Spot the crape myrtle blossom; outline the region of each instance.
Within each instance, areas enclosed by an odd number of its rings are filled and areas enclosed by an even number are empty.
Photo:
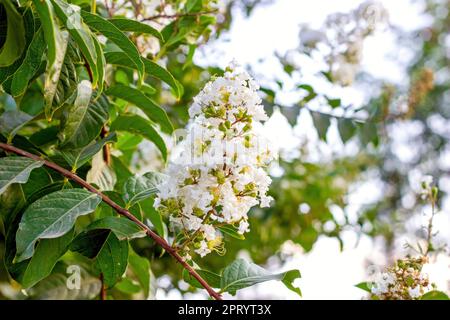
[[[381,300],[405,300],[418,299],[424,294],[431,290],[433,286],[430,282],[427,275],[422,272],[423,265],[428,261],[427,257],[414,258],[408,257],[404,259],[398,260],[395,266],[388,268],[386,271],[379,274],[371,285],[371,289],[372,297]]]
[[[183,140],[178,144],[166,171],[168,179],[161,184],[154,205],[163,214],[169,216],[170,228],[176,235],[174,245],[186,259],[190,259],[192,251],[202,257],[213,251],[224,253],[223,236],[222,231],[243,234],[249,231],[248,212],[254,206],[268,207],[272,199],[267,194],[271,180],[265,170],[268,164],[277,156],[277,152],[261,132],[261,122],[268,118],[261,104],[261,100],[257,93],[258,86],[247,73],[233,63],[226,70],[224,76],[213,78],[195,98],[189,110],[190,120]]]

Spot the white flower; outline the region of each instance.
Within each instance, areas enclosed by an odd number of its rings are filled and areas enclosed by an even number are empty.
[[[419,297],[421,296],[420,287],[419,285],[414,288],[409,288],[408,291],[409,295],[414,299]]]
[[[380,274],[379,274],[373,285],[371,289],[372,293],[376,295],[380,295],[389,291],[389,287],[390,285],[394,285],[396,279],[395,274],[393,274],[389,272],[385,272]]]
[[[226,71],[224,77],[218,77],[206,84],[202,91],[196,96],[189,110],[190,120],[185,138],[177,145],[176,157],[172,158],[166,171],[168,179],[160,185],[154,207],[169,216],[170,229],[175,232],[183,232],[180,250],[187,252],[192,249],[183,245],[185,241],[195,247],[195,252],[202,257],[214,250],[223,253],[222,238],[217,230],[217,224],[226,225],[234,225],[239,222],[238,232],[242,234],[249,231],[247,215],[252,206],[259,205],[266,208],[272,199],[267,194],[271,180],[264,168],[277,156],[276,151],[266,138],[257,129],[267,117],[256,90],[258,86],[245,71],[241,70],[233,63]]]
[[[238,232],[239,234],[243,234],[249,231],[249,225],[248,221],[244,220],[241,220],[240,225],[239,223],[239,228]]]
[[[203,241],[200,242],[200,247],[194,251],[198,254],[202,257],[203,257],[210,253],[211,251],[208,247],[208,246],[207,242],[203,240]]]

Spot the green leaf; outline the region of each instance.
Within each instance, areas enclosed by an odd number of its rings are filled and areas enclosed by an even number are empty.
[[[29,178],[31,171],[34,169],[41,167],[44,163],[43,161],[38,161],[23,157],[4,157],[0,159],[0,194],[6,190],[8,186],[14,183],[20,183],[22,184],[27,182]]]
[[[76,219],[80,216],[88,214],[95,210],[101,199],[99,196],[83,189],[66,189],[49,194],[38,200],[30,205],[23,214],[16,236],[17,249],[16,258],[16,263],[29,258],[33,255],[35,242],[41,239],[57,238],[67,233],[74,226]]]
[[[321,140],[326,141],[326,136],[328,129],[330,125],[330,116],[322,113],[316,112],[311,112],[312,117],[314,125]]]
[[[128,240],[121,241],[117,238],[113,232],[111,232],[108,237],[98,254],[96,258],[96,264],[99,270],[103,275],[104,282],[106,286],[110,288],[114,286],[117,281],[119,281],[126,270],[128,261]]]
[[[30,174],[30,176],[27,182],[21,186],[25,197],[29,200],[32,195],[43,188],[52,185],[53,181],[50,174],[44,166],[43,166],[33,170]]]
[[[18,59],[19,59],[26,45],[25,30],[23,18],[18,12],[15,6],[12,1],[8,0],[0,0],[0,11],[5,10],[6,12],[6,31],[3,24],[0,30],[1,34],[6,34],[6,38],[4,43],[0,50],[0,67],[3,67],[11,65]]]
[[[223,227],[219,227],[219,230],[224,233],[234,238],[241,240],[245,240],[245,236],[242,234],[238,233],[234,227],[230,226],[221,226]]]
[[[16,109],[17,110],[6,111],[0,115],[0,133],[5,134],[7,138],[11,141],[11,140],[17,132],[21,128],[28,122],[34,118],[28,114]]]
[[[145,299],[149,299],[151,277],[150,264],[149,260],[145,258],[140,256],[130,247],[129,254],[129,265],[134,274],[138,280],[140,285],[142,288],[144,293]]]
[[[301,295],[300,290],[293,286],[293,281],[298,278],[300,278],[300,272],[297,270],[292,270],[278,274],[273,274],[255,264],[249,262],[243,259],[237,259],[223,270],[221,280],[221,291],[235,294],[237,290],[244,288],[263,282],[273,280],[280,280],[285,284],[287,288]]]
[[[335,108],[340,106],[341,104],[341,99],[337,98],[333,98],[325,97],[330,107]]]
[[[113,18],[108,20],[119,29],[124,32],[132,32],[145,34],[149,34],[154,36],[160,40],[164,41],[164,40],[160,32],[154,28],[147,24],[138,21],[125,18]]]
[[[420,299],[421,300],[450,300],[449,296],[445,293],[440,291],[434,290],[423,295]]]
[[[170,86],[173,90],[177,98],[181,97],[183,92],[183,88],[181,84],[176,80],[170,72],[156,63],[146,58],[142,57],[143,62],[145,67],[145,73],[150,76],[157,78],[163,81]],[[133,64],[127,56],[122,52],[113,51],[115,52],[106,52],[105,56],[107,63],[122,66],[128,68],[133,68]]]
[[[137,224],[126,218],[116,217],[110,216],[95,221],[90,224],[85,230],[88,231],[98,229],[107,229],[112,231],[116,235],[119,240],[131,239],[145,237],[147,232],[137,225]]]
[[[154,199],[152,198],[147,198],[140,203],[140,205],[145,217],[148,218],[158,234],[159,235],[165,239],[167,239],[167,235],[168,231],[166,226],[160,213],[153,207]]]
[[[61,74],[64,64],[67,47],[69,36],[68,31],[57,31],[56,36],[58,45],[57,46],[56,57],[54,63],[50,65],[46,73],[46,77],[44,87],[45,110],[45,114],[48,120],[51,121],[54,112],[56,108],[53,108],[55,95],[56,95]],[[58,103],[57,107],[60,105]]]
[[[56,63],[50,68],[60,68],[58,76],[54,78],[51,77],[52,70],[48,70],[46,80],[44,91],[45,103],[45,114],[48,120],[51,121],[54,113],[57,110],[66,103],[73,103],[72,98],[74,97],[78,83],[78,77],[75,64],[79,58],[78,52],[73,41],[68,41],[62,65]],[[58,60],[59,56],[57,56]]]
[[[213,272],[207,270],[197,269],[195,271],[213,288],[220,288],[221,284],[221,276]],[[194,277],[193,278],[185,268],[183,271],[183,280],[190,284],[192,286],[196,288],[203,288],[203,287]]]
[[[140,76],[141,80],[145,72],[145,68],[138,50],[132,41],[121,31],[112,23],[96,14],[92,14],[86,11],[82,10],[81,15],[86,23],[92,28],[97,31],[101,33],[118,46],[123,51],[136,67]]]
[[[372,283],[370,282],[362,282],[355,285],[356,287],[365,291],[371,293],[371,289]]]
[[[109,102],[104,95],[95,100],[89,100],[91,96],[90,83],[84,79],[78,86],[78,93],[74,104],[65,110],[62,125],[63,128],[60,134],[60,138],[62,141],[61,148],[81,148],[91,143],[100,133],[103,126],[107,121],[109,117],[108,110]],[[89,85],[84,85],[88,83]]]
[[[342,141],[345,143],[353,137],[356,132],[357,128],[353,121],[350,119],[349,119],[342,118],[338,119],[338,128]]]
[[[21,284],[26,288],[29,288],[49,275],[60,258],[66,252],[73,237],[73,229],[71,231],[60,237],[53,239],[42,239],[37,246],[34,254],[28,264],[21,280]]]
[[[25,57],[22,63],[13,76],[11,86],[11,94],[14,96],[19,96],[24,94],[30,80],[38,70],[41,64],[45,48],[45,44],[44,37],[42,29],[39,29],[34,35],[33,39],[29,46]]]
[[[70,245],[70,249],[72,252],[76,252],[91,259],[97,256],[97,255],[103,246],[110,233],[110,230],[102,229],[96,229],[94,230],[84,231],[77,235]]]
[[[160,107],[152,100],[139,90],[120,84],[109,88],[108,89],[105,94],[119,98],[133,104],[138,107],[152,120],[157,123],[161,125],[161,129],[169,134],[173,132],[173,127],[165,111]]]
[[[167,159],[167,149],[164,141],[162,138],[149,121],[137,115],[125,114],[117,117],[115,121],[111,125],[110,129],[113,131],[125,131],[140,135],[147,139],[151,141],[157,146],[161,153],[165,162]]]
[[[300,288],[294,286],[293,283],[296,279],[301,278],[301,274],[299,270],[293,269],[295,270],[291,270],[284,273],[282,278],[281,280],[284,285],[290,290],[296,293],[301,297],[302,295]]]
[[[0,67],[0,82],[3,86],[3,90],[9,93],[9,87],[11,83],[11,77],[14,73],[18,69],[22,62],[24,57],[24,53],[22,53],[21,57],[12,64],[6,67]],[[35,32],[35,18],[33,12],[31,8],[26,8],[23,14],[23,19],[25,30],[25,35],[26,43],[25,47],[28,47],[31,42]],[[0,10],[0,36],[0,41],[1,43],[1,37],[3,37],[3,43],[6,38],[6,29],[7,24],[6,11]],[[0,44],[1,48],[2,44]]]
[[[378,136],[378,132],[376,124],[370,121],[368,121],[363,124],[358,124],[359,133],[359,137],[363,145],[368,145],[366,144],[373,143],[375,147],[376,146],[377,146],[379,141]]]
[[[64,149],[60,151],[61,154],[67,162],[69,164],[74,168],[79,168],[85,163],[90,160],[93,156],[102,150],[103,146],[109,143],[116,141],[116,133],[113,132],[104,138],[98,141],[92,143],[84,147],[76,149]]]
[[[77,5],[72,5],[61,0],[51,0],[53,4],[56,13],[59,18],[64,24],[72,37],[78,45],[92,72],[92,82],[94,89],[97,85],[98,79],[99,79],[97,67],[97,57],[96,50],[92,35],[90,30],[82,20],[80,14],[81,9]]]
[[[102,47],[99,41],[96,37],[92,37],[93,40],[96,52],[97,58],[97,73],[98,71],[97,91],[96,95],[98,96],[103,92],[105,73],[106,75],[106,61]]]
[[[177,98],[181,97],[183,93],[183,87],[180,82],[175,79],[171,73],[161,66],[155,62],[151,60],[146,58],[142,58],[145,66],[145,70],[148,75],[155,77],[163,81],[171,87],[174,91]]]
[[[55,63],[58,49],[57,32],[58,25],[56,23],[54,19],[54,14],[53,7],[50,0],[33,0],[33,3],[40,18],[41,23],[46,44],[47,44],[47,50],[48,66],[51,66]]]
[[[160,173],[154,172],[148,172],[141,176],[133,176],[128,179],[125,184],[123,188],[123,195],[125,203],[127,208],[132,206],[137,203],[149,197],[154,194],[158,191],[158,186],[165,179],[165,175]]]
[[[84,269],[80,268],[81,276],[80,289],[72,289],[68,287],[67,283],[70,282],[70,274],[64,273],[56,273],[52,274],[27,291],[27,293],[30,299],[45,300],[85,300],[92,299],[99,295],[101,287],[101,281],[87,273]],[[67,271],[72,270],[68,266]]]
[[[120,291],[127,294],[134,294],[140,292],[141,289],[139,285],[136,284],[131,280],[127,278],[123,278],[122,280],[115,285],[115,288]]]

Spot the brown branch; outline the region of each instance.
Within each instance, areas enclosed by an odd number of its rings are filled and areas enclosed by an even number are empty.
[[[44,161],[45,166],[57,172],[93,193],[97,194],[102,200],[116,211],[116,212],[132,221],[144,230],[149,237],[150,237],[160,246],[176,259],[190,274],[193,277],[204,287],[210,296],[217,300],[222,300],[221,295],[214,290],[210,286],[186,261],[179,255],[175,249],[170,246],[168,242],[153,231],[146,225],[128,211],[120,206],[104,194],[85,181],[75,174],[65,169],[54,163],[23,150],[4,143],[0,143],[0,148],[6,151],[14,153],[20,156],[26,157],[38,161]]]
[[[166,14],[160,14],[145,18],[141,20],[141,22],[148,21],[156,20],[161,18],[174,19],[180,18],[183,17],[187,17],[192,16],[196,17],[201,15],[205,15],[215,13],[218,11],[216,10],[211,10],[209,11],[196,12],[188,13],[184,13],[170,14],[172,15]]]
[[[103,300],[107,300],[107,294],[106,287],[104,281],[104,276],[102,272],[100,275],[101,287],[100,296],[100,300],[105,301]]]

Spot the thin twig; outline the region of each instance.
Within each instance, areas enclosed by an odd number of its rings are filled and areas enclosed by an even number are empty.
[[[433,221],[436,211],[435,206],[436,208],[436,200],[432,190],[430,190],[429,198],[431,203],[431,216],[428,222],[427,231],[427,247],[424,255],[427,256],[430,252],[432,248],[433,230]]]
[[[116,212],[132,221],[140,227],[145,230],[146,234],[150,237],[160,246],[176,259],[190,274],[193,277],[204,287],[210,296],[217,300],[222,300],[221,295],[214,290],[210,286],[186,261],[179,255],[175,249],[170,246],[168,242],[153,231],[145,224],[142,222],[127,210],[116,203],[107,196],[95,188],[77,175],[65,169],[54,163],[16,147],[4,143],[0,143],[0,148],[6,151],[14,153],[20,156],[26,157],[38,161],[44,161],[45,166],[59,173],[65,177],[75,182],[89,191],[100,196],[102,200],[116,211]]]
[[[183,17],[187,17],[192,16],[196,17],[197,16],[210,14],[215,13],[218,11],[216,10],[212,10],[208,11],[197,12],[187,13],[167,14],[160,14],[145,18],[141,20],[141,22],[146,21],[150,21],[160,19],[160,18],[175,19]]]

